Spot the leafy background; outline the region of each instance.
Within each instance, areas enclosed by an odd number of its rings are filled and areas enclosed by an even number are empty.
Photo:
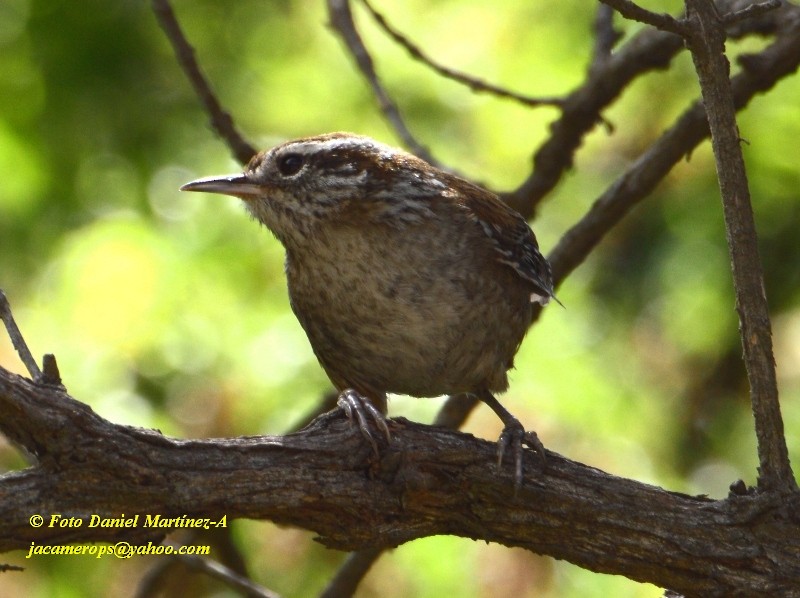
[[[160,429],[167,435],[190,437],[277,434],[302,421],[329,386],[288,306],[282,269],[282,248],[230,198],[181,194],[177,187],[194,177],[239,170],[210,128],[146,2],[2,0],[0,14],[0,280],[34,354],[55,352],[68,390],[111,421]],[[523,344],[504,404],[555,451],[610,472],[685,492],[722,497],[737,477],[754,484],[757,463],[713,163],[707,142],[673,172],[652,197],[633,212],[558,292],[566,308],[550,307]],[[323,3],[306,0],[178,1],[174,7],[221,99],[246,135],[262,148],[291,137],[347,129],[397,144],[352,62],[329,29]],[[551,2],[411,1],[377,6],[441,62],[532,95],[564,94],[582,82],[591,51],[594,6],[575,0]],[[416,135],[441,161],[496,189],[512,189],[529,173],[531,152],[547,137],[555,109],[530,109],[469,91],[429,72],[384,38],[362,11],[355,11],[380,72]],[[753,102],[740,120],[767,276],[787,437],[794,463],[800,455],[800,273],[797,236],[800,219],[798,80],[794,77]],[[437,536],[399,547],[381,558],[360,589],[361,596],[661,596],[661,590],[617,577],[599,575],[525,551]],[[572,170],[543,206],[533,228],[547,251],[613,179],[699,94],[689,57],[684,52],[669,69],[636,82],[606,114],[614,133],[598,128],[586,141]],[[345,556],[313,543],[313,534],[261,522],[234,521],[230,529],[256,581],[289,597],[317,594]],[[84,557],[40,557],[27,560],[21,551],[3,558],[28,570],[0,575],[1,596],[133,596],[140,581],[164,557],[140,557],[125,561]],[[176,568],[169,590],[184,595],[234,595],[226,587]],[[429,422],[442,401],[393,398],[390,412]],[[465,430],[493,440],[501,424],[482,407],[470,419]],[[0,468],[17,470],[27,463],[12,447],[0,443]],[[15,371],[24,371],[7,339],[0,337],[0,364]],[[758,50],[764,40],[729,43],[732,53]],[[679,11],[680,2],[650,3],[659,10]],[[628,36],[639,27],[621,23]]]

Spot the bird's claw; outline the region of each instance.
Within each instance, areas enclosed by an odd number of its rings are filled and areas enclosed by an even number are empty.
[[[341,393],[337,401],[338,406],[343,410],[352,424],[357,424],[363,437],[370,443],[376,456],[380,454],[373,433],[373,426],[377,427],[389,443],[392,441],[386,418],[370,401],[353,390],[349,389]]]
[[[515,419],[505,426],[498,440],[498,469],[502,464],[503,458],[507,451],[510,452],[514,460],[514,478],[515,492],[521,486],[523,470],[522,465],[523,449],[523,445],[535,450],[539,457],[540,465],[543,470],[546,463],[545,451],[543,445],[535,432],[530,431],[526,431],[522,425],[518,420]]]

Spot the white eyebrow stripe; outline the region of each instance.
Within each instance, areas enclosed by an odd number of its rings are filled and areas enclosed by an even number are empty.
[[[303,142],[301,143],[292,143],[282,146],[277,150],[281,153],[296,153],[306,155],[316,153],[320,148],[320,144],[315,142]]]
[[[323,151],[327,151],[367,145],[383,153],[395,154],[396,150],[388,146],[364,137],[343,137],[323,140],[309,140],[290,143],[282,147],[281,151],[289,151],[307,155]]]

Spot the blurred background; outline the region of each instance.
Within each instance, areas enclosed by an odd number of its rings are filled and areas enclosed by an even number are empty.
[[[55,353],[69,393],[114,422],[160,429],[167,435],[190,438],[282,433],[302,421],[330,387],[287,303],[280,245],[231,198],[180,193],[177,187],[193,178],[241,169],[212,131],[146,2],[2,0],[0,8],[0,281],[33,354]],[[522,346],[504,403],[548,448],[606,471],[683,492],[723,497],[734,479],[755,483],[757,461],[719,198],[710,149],[706,142],[618,227],[558,291],[565,308],[549,307]],[[245,137],[262,148],[293,137],[345,129],[399,145],[352,61],[328,27],[324,3],[310,0],[176,0],[174,7],[201,64]],[[592,51],[593,4],[581,1],[545,2],[457,0],[434,3],[412,0],[402,3],[382,2],[375,7],[441,62],[532,96],[564,95],[583,81]],[[379,31],[363,10],[354,11],[383,80],[416,136],[442,162],[498,191],[514,189],[530,171],[532,153],[547,137],[556,109],[532,109],[471,92],[412,61]],[[800,245],[799,80],[795,76],[753,102],[740,118],[771,308],[783,412],[792,461],[800,463]],[[414,541],[384,555],[360,587],[360,596],[656,597],[662,590],[618,577],[599,575],[523,551],[449,536]],[[578,154],[574,168],[540,208],[534,228],[546,253],[602,192],[699,93],[690,58],[683,52],[669,69],[638,80],[604,116],[616,127],[612,134],[598,126]],[[251,521],[231,522],[231,536],[255,581],[286,596],[316,595],[346,556],[314,543],[312,533]],[[138,557],[124,561],[73,556],[25,558],[21,551],[1,558],[28,570],[0,575],[0,596],[130,596],[164,557]],[[178,567],[172,571],[166,595],[233,596],[231,589]],[[442,400],[392,399],[389,413],[430,422]],[[465,430],[494,441],[501,425],[489,409],[479,407]],[[22,456],[0,438],[0,469],[7,471],[27,466]],[[24,372],[7,338],[0,333],[0,365]],[[730,52],[757,51],[766,41],[729,42]],[[678,12],[681,2],[658,2],[659,10]],[[223,558],[225,541],[218,541],[211,557]],[[640,27],[618,22],[628,36]]]

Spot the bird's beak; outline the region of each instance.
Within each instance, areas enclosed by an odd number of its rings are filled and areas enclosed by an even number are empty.
[[[203,192],[225,194],[241,198],[246,199],[258,196],[264,193],[262,187],[255,183],[245,174],[236,174],[234,175],[227,175],[207,177],[190,182],[185,184],[180,187],[180,191],[186,191]]]

